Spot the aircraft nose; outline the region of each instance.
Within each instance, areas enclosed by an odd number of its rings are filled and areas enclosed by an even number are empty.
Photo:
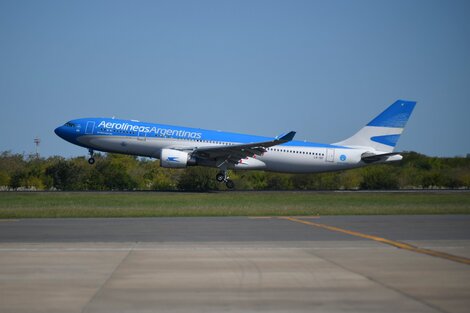
[[[64,131],[63,126],[58,126],[60,127],[57,127],[54,131],[56,135],[62,138],[64,138]]]

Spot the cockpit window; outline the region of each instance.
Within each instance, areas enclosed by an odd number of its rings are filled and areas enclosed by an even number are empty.
[[[75,127],[75,124],[71,123],[72,122],[68,122],[64,124],[64,126],[71,127]]]

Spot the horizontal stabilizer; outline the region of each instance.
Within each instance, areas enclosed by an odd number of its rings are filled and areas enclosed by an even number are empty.
[[[392,153],[376,154],[368,152],[366,152],[361,155],[361,160],[365,163],[370,163],[388,161],[398,161],[402,159],[402,156],[398,153]],[[390,158],[393,157],[395,158]]]

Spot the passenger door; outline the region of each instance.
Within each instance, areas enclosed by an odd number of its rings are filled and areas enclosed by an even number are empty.
[[[335,150],[336,149],[326,149],[326,162],[334,162]]]
[[[86,134],[93,134],[95,125],[95,122],[93,121],[88,121],[86,125],[85,135]]]

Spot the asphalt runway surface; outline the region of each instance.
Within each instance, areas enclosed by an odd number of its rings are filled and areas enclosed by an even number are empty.
[[[269,217],[215,217],[193,218],[179,217],[175,218],[89,218],[43,219],[1,220],[0,225],[0,242],[243,242],[266,241],[313,241],[362,240],[359,238],[329,231],[314,227],[300,227],[296,223],[288,222],[281,218]],[[470,215],[422,216],[414,216],[340,216],[306,217],[302,218],[365,233],[386,237],[396,240],[470,240]]]
[[[430,216],[347,216],[282,218],[270,217],[197,218],[130,218],[42,219],[0,220],[0,312],[369,312],[470,312],[470,216],[464,215]]]

